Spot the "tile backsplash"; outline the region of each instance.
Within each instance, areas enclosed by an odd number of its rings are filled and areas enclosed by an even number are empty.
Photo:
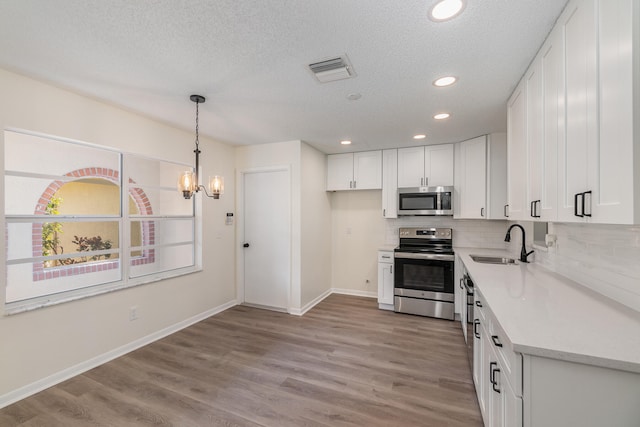
[[[455,220],[451,217],[443,216],[435,216],[431,217],[419,216],[406,216],[398,218],[386,220],[386,244],[398,244],[398,229],[401,227],[441,227],[453,229],[453,242],[454,246],[463,247],[470,247],[500,249],[509,249],[509,244],[504,242],[504,238],[510,222],[504,221],[464,220]],[[513,240],[519,242],[519,237]]]
[[[583,224],[549,223],[548,233],[557,236],[556,246],[545,251],[537,248],[531,260],[546,268],[640,312],[640,226],[630,226]],[[408,217],[386,220],[386,244],[398,244],[398,227],[424,227],[428,226],[453,228],[454,246],[467,247],[505,249],[517,256],[521,243],[521,233],[513,232],[511,243],[505,243],[504,238],[507,230],[513,221],[455,220],[450,217]],[[528,221],[520,221],[526,230],[527,248],[531,249],[533,237],[533,223]]]
[[[551,270],[632,308],[640,312],[640,226],[626,226],[610,225],[549,223],[549,233],[558,236],[555,247],[549,248],[548,252],[537,251],[536,262]]]

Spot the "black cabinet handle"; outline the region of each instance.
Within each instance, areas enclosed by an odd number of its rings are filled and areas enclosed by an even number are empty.
[[[505,205],[504,206],[503,211],[504,217],[509,217],[508,213],[508,209],[509,205],[507,204]]]
[[[539,207],[541,203],[541,200],[535,200],[537,201],[533,201],[533,212],[532,216],[535,218],[539,218],[541,217],[539,213]]]
[[[482,301],[477,301],[475,302],[476,306],[480,307],[484,307],[483,306],[481,302]]]
[[[587,191],[587,192],[582,193],[582,212],[585,217],[590,217],[592,216],[591,211],[591,197],[592,193],[591,191]],[[587,214],[585,210],[585,203],[586,195],[589,194],[589,200],[590,204],[589,209],[589,213]]]
[[[500,373],[500,369],[498,368],[497,367],[497,363],[492,361],[490,365],[496,365],[496,368],[494,368],[490,367],[491,374],[490,377],[490,381],[492,384],[492,388],[494,392],[500,393],[501,392],[499,388],[498,387],[498,381],[496,378],[496,373]]]
[[[463,280],[464,280],[462,277],[459,281],[459,285],[460,289],[463,289]]]
[[[576,193],[574,196],[574,216],[580,217],[584,217],[583,213],[584,211],[584,193]],[[578,197],[582,197],[582,213],[578,214]]]
[[[484,208],[485,207],[481,208],[481,217],[482,217],[486,216],[484,214]]]
[[[495,379],[495,371],[497,368],[497,362],[490,362],[489,367],[489,381],[493,386],[495,390],[496,382],[497,382]]]
[[[534,203],[536,202],[532,201],[530,203],[530,216],[533,217],[534,217]]]
[[[476,327],[480,325],[480,323],[479,319],[474,319],[473,326],[473,333],[475,337],[475,338],[479,339],[481,338],[479,333]]]
[[[502,343],[500,343],[498,339],[499,337],[496,335],[492,335],[491,338],[493,342],[496,347],[503,347]]]
[[[245,243],[244,242],[243,247],[246,248],[250,247],[250,244],[249,243]]]

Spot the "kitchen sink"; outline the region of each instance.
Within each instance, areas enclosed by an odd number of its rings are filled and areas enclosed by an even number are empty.
[[[511,258],[502,257],[494,256],[470,255],[473,261],[480,263],[494,264],[511,265],[515,265],[519,263],[515,259]]]

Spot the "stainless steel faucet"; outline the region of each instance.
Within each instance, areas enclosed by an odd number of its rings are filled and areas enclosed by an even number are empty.
[[[525,238],[525,230],[520,224],[514,224],[509,227],[504,240],[506,242],[510,242],[511,238],[511,231],[514,227],[518,227],[522,232],[522,245],[520,257],[520,262],[528,263],[527,257],[535,251],[526,252],[525,243],[526,239]]]

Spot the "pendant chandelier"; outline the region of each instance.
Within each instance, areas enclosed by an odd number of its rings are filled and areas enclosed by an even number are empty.
[[[205,97],[198,95],[191,95],[190,100],[196,103],[196,134],[195,143],[196,147],[194,151],[195,155],[195,170],[190,169],[183,172],[178,181],[178,190],[181,191],[185,199],[190,199],[193,194],[203,190],[206,196],[217,200],[224,191],[224,178],[218,175],[209,178],[207,187],[203,186],[198,183],[199,169],[199,156],[201,152],[199,149],[199,104],[205,102]]]

